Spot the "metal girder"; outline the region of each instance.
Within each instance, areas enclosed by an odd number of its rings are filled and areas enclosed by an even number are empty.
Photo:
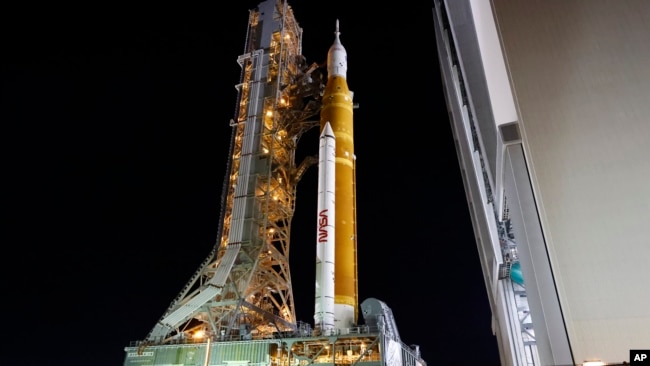
[[[213,250],[172,303],[147,337],[147,342],[160,343],[191,336],[194,330],[202,329],[213,335],[262,334],[297,329],[289,266],[290,227],[295,206],[296,186],[301,175],[310,164],[308,158],[299,170],[296,165],[295,154],[299,138],[318,123],[306,121],[320,111],[319,91],[323,89],[317,69],[306,64],[300,53],[302,30],[298,27],[291,10],[286,3],[269,0],[262,3],[250,15],[246,53],[237,59],[242,68],[242,79],[237,88],[239,94],[236,116],[230,123],[233,129],[227,180],[224,184],[223,203],[218,240]]]

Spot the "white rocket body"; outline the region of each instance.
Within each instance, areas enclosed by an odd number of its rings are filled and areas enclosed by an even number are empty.
[[[317,226],[316,290],[315,303],[315,325],[324,334],[329,334],[335,327],[335,281],[334,277],[335,271],[335,179],[336,141],[331,125],[327,122],[320,136],[319,150],[318,181]]]

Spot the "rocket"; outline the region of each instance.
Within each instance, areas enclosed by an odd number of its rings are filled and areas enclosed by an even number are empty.
[[[333,134],[333,138],[328,138],[334,148],[334,172],[323,168],[323,159],[319,158],[319,183],[321,170],[333,176],[334,186],[333,212],[329,206],[318,207],[319,220],[323,219],[321,213],[325,210],[333,216],[327,216],[327,223],[331,222],[333,226],[326,228],[326,233],[334,232],[334,242],[328,245],[334,247],[334,300],[333,311],[335,329],[349,328],[357,323],[358,294],[357,287],[356,236],[355,160],[353,134],[353,109],[352,94],[349,90],[346,79],[347,73],[347,53],[340,41],[339,23],[337,19],[334,44],[328,50],[327,63],[328,80],[322,98],[322,107],[320,115],[321,138]],[[326,281],[330,279],[323,274],[317,286],[324,290]],[[316,325],[329,326],[318,322],[322,317],[317,320]]]
[[[316,275],[315,326],[324,334],[329,334],[334,328],[334,300],[335,292],[334,288],[335,282],[334,276],[335,272],[334,262],[335,258],[335,155],[336,142],[334,134],[329,123],[326,124],[320,136],[318,172],[318,202],[317,206],[318,214]]]

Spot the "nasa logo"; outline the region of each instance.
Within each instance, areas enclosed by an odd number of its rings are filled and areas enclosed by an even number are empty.
[[[327,209],[323,209],[319,214],[318,227],[319,225],[318,232],[319,232],[318,237],[318,242],[321,243],[326,242],[328,235],[328,231],[327,233],[326,227],[328,223]]]
[[[630,350],[630,364],[633,365],[650,365],[650,350]]]

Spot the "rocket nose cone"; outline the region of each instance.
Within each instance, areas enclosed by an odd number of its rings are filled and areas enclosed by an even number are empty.
[[[337,23],[335,35],[335,39],[333,43],[328,52],[327,65],[328,74],[332,76],[341,76],[346,77],[347,69],[347,53],[339,38],[340,34],[337,19]]]
[[[335,38],[332,48],[336,48],[334,47],[339,46],[342,48],[342,45],[340,39],[340,34],[341,34],[339,30],[339,21],[337,18],[336,23],[335,30],[334,35],[335,33]]]
[[[325,136],[334,137],[334,134],[329,121],[327,121],[321,133],[321,137]]]

